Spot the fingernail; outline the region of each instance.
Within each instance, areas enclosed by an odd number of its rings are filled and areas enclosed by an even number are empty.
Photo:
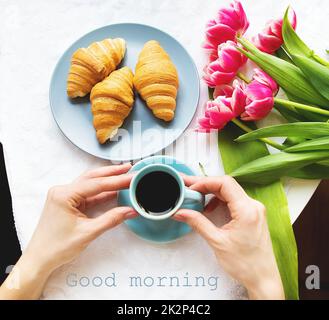
[[[126,162],[126,163],[121,164],[124,166],[131,166],[131,163],[130,162]]]
[[[131,178],[133,178],[136,174],[136,172],[128,172],[127,175],[128,176]]]
[[[130,211],[125,214],[125,218],[126,220],[128,219],[132,219],[138,216],[138,213],[135,211]]]

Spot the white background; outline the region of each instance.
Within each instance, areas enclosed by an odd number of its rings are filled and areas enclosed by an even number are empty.
[[[105,25],[121,22],[135,22],[148,24],[160,28],[178,39],[188,50],[196,62],[201,74],[205,59],[200,46],[203,39],[204,27],[207,20],[215,15],[217,9],[229,1],[197,0],[112,0],[58,0],[54,1],[36,0],[25,1],[0,0],[0,137],[5,149],[17,231],[22,247],[26,246],[38,220],[48,188],[53,185],[67,183],[84,171],[107,163],[86,154],[75,147],[63,137],[52,118],[48,101],[48,91],[51,74],[57,61],[69,45],[87,32]],[[193,233],[172,244],[162,245],[148,243],[138,238],[123,225],[97,239],[76,261],[56,271],[44,292],[44,298],[153,299],[165,298],[178,299],[196,298],[201,299],[235,299],[244,297],[244,290],[224,273],[217,264],[212,252],[201,238]],[[299,34],[322,55],[329,46],[327,27],[329,12],[328,1],[294,1],[242,0],[251,24],[249,35],[261,30],[268,19],[281,16],[288,4],[292,4],[297,13]],[[209,287],[151,288],[128,288],[128,275],[176,276],[183,278],[187,271],[189,276],[218,276],[218,289],[211,291]],[[315,189],[317,182],[284,180],[292,218],[294,221]],[[79,277],[106,276],[116,272],[117,288],[68,287],[65,281],[71,271]],[[209,174],[223,174],[217,154],[217,147],[214,139],[210,144],[211,156],[193,152],[188,155],[188,163],[196,169],[199,161],[203,162]],[[207,100],[206,87],[202,84],[200,106]],[[223,224],[226,215],[220,210],[213,215]],[[179,159],[183,156],[178,143],[174,153]],[[190,143],[194,145],[193,136]]]

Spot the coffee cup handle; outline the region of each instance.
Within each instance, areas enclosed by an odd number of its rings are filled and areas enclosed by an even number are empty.
[[[205,198],[204,195],[198,192],[185,187],[184,194],[184,200],[182,206],[182,208],[193,209],[193,210],[202,211],[204,207]]]

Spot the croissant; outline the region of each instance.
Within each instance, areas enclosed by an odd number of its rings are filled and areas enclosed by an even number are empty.
[[[152,111],[155,117],[159,118],[165,121],[171,121],[174,117],[176,105],[176,99],[179,83],[177,71],[169,56],[157,41],[151,40],[145,44],[139,56],[135,72],[134,85],[141,97],[145,100],[147,105]]]
[[[120,38],[114,39],[105,39],[101,41],[92,43],[91,45],[86,48],[80,48],[73,53],[71,60],[71,64],[67,81],[67,95],[72,98],[78,97],[82,97],[88,94],[96,83],[103,80],[106,77],[114,70],[124,57],[126,48],[125,40]]]
[[[90,98],[92,107],[93,123],[98,141],[103,144],[117,133],[119,127],[121,127],[125,119],[129,114],[132,108],[134,102],[133,83],[133,73],[129,67],[124,67],[113,72],[105,79],[94,86],[91,91]]]

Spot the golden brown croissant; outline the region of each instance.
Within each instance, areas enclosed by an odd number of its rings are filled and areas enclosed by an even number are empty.
[[[139,56],[138,62],[136,66],[134,81],[134,85],[143,99],[145,100],[147,105],[152,111],[155,117],[159,118],[166,121],[170,121],[174,118],[174,114],[176,106],[176,97],[179,84],[177,71],[169,56],[157,41],[151,40],[145,44]]]
[[[133,83],[133,73],[129,67],[124,67],[113,72],[105,79],[94,86],[91,91],[90,98],[92,107],[93,121],[98,141],[102,144],[113,137],[117,132],[119,127],[121,127],[125,119],[129,114],[132,108],[134,102]]]
[[[67,95],[72,98],[78,97],[82,97],[88,94],[96,83],[103,80],[106,77],[114,70],[124,57],[126,48],[125,40],[119,38],[114,39],[105,39],[101,41],[92,43],[91,45],[86,48],[80,48],[72,55],[70,68],[67,81]]]

